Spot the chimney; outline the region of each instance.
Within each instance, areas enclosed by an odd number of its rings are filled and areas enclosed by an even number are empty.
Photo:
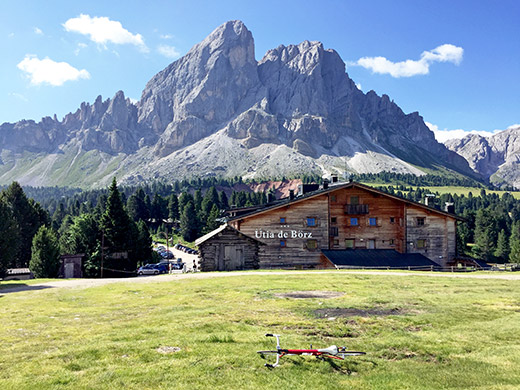
[[[338,181],[338,176],[336,175],[332,175],[332,183],[337,183]]]
[[[294,195],[294,189],[290,189],[289,192],[289,199],[292,200],[293,200],[295,196]]]
[[[434,202],[435,195],[433,194],[426,194],[424,201],[424,203],[427,207],[428,206],[432,207]]]
[[[329,183],[328,179],[324,179],[323,184],[323,189],[328,189]]]
[[[267,197],[267,202],[270,203],[276,200],[275,196],[272,192],[268,192]]]
[[[445,210],[446,212],[454,214],[455,213],[455,209],[454,204],[453,202],[445,202]]]

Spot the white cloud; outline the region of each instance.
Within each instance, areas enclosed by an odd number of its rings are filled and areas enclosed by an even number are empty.
[[[157,49],[160,54],[168,58],[176,58],[180,56],[180,54],[175,47],[166,45],[159,45]]]
[[[43,31],[39,28],[38,27],[34,27],[34,33],[38,35],[43,35]]]
[[[8,95],[11,96],[22,101],[27,102],[29,101],[25,96],[19,93],[13,92]]]
[[[476,130],[471,130],[469,131],[461,129],[450,130],[446,129],[443,130],[439,129],[437,125],[432,124],[428,122],[424,122],[434,134],[437,141],[443,143],[451,139],[459,139],[463,138],[467,135],[472,134],[477,134],[486,137],[493,135],[503,130],[494,130],[493,132]]]
[[[16,35],[13,33],[9,33],[8,36],[8,38],[12,38]]]
[[[160,36],[161,39],[165,39],[165,40],[169,39],[173,39],[174,37],[173,35],[169,34],[164,34]]]
[[[120,22],[111,20],[107,17],[91,17],[88,15],[82,14],[78,17],[69,19],[63,25],[66,31],[79,33],[84,35],[88,35],[91,41],[104,46],[110,42],[116,44],[131,44],[137,46],[143,51],[148,52],[148,49],[141,34],[133,34],[124,28]]]
[[[383,74],[389,74],[393,77],[397,78],[404,77],[410,77],[418,75],[425,75],[429,73],[430,65],[435,62],[450,62],[458,65],[462,61],[463,55],[463,48],[448,44],[444,44],[430,51],[424,51],[419,60],[407,60],[399,62],[393,62],[383,57],[365,57],[361,58],[356,62],[349,63],[349,65],[360,66],[370,70],[374,73]]]
[[[47,57],[42,60],[38,59],[36,56],[26,55],[24,59],[16,66],[28,75],[33,85],[48,84],[54,86],[61,86],[66,82],[81,79],[90,79],[90,73],[84,69],[79,70],[65,62],[55,62]]]
[[[74,51],[74,53],[76,56],[79,55],[80,51],[85,48],[89,46],[88,45],[84,43],[78,43],[77,47]]]

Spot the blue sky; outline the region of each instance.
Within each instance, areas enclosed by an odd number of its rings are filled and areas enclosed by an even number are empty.
[[[407,0],[379,1],[260,1],[104,1],[92,0],[88,2],[19,0],[15,2],[3,2],[0,18],[0,51],[4,54],[0,64],[0,123],[57,115],[59,119],[78,108],[83,101],[92,103],[99,94],[110,99],[119,89],[132,99],[139,99],[146,82],[156,73],[181,56],[218,26],[229,20],[241,19],[253,33],[258,61],[270,49],[282,44],[297,44],[304,40],[319,40],[328,48],[335,49],[347,65],[347,72],[363,91],[375,90],[379,95],[387,94],[407,113],[418,111],[432,127],[442,130],[475,131],[493,132],[520,123],[520,1],[417,1]],[[444,137],[456,134],[445,132]]]

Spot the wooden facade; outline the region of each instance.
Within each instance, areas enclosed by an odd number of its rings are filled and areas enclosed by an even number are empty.
[[[214,231],[196,241],[199,248],[200,256],[199,266],[201,271],[205,272],[216,271],[226,271],[255,269],[259,269],[259,248],[262,244],[258,241],[253,239],[234,229],[229,226],[224,225]]]
[[[279,201],[243,215],[231,218],[228,224],[238,231],[264,244],[258,251],[259,268],[319,268],[333,266],[320,251],[324,250],[337,250],[392,249],[400,253],[418,253],[443,266],[455,257],[456,227],[458,216],[385,193],[367,186],[356,183],[348,183],[324,189],[290,199]]]

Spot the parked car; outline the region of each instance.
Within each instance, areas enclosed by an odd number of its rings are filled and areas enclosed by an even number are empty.
[[[161,263],[156,264],[154,265],[157,270],[159,270],[159,273],[168,273],[169,271],[169,265],[170,264],[161,262]]]
[[[147,264],[138,268],[137,273],[139,275],[156,275],[162,272],[157,268],[156,269],[156,264]]]

